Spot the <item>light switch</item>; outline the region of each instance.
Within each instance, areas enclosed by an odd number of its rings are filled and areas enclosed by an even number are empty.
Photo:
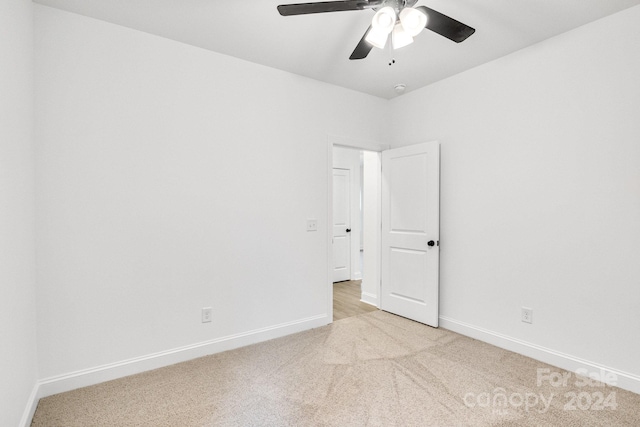
[[[307,219],[307,231],[317,231],[317,220],[315,219]]]

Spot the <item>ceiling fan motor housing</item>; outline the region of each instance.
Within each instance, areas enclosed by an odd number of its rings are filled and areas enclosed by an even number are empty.
[[[392,7],[397,15],[404,7],[411,7],[416,4],[418,0],[385,0],[381,5],[373,8],[376,11],[383,7]]]

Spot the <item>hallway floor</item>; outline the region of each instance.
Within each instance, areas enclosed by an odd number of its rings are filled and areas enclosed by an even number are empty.
[[[334,321],[378,310],[377,307],[361,302],[361,280],[334,282],[333,297],[333,319]]]

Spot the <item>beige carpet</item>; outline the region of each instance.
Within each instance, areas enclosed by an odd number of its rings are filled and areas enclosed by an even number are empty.
[[[640,426],[640,396],[612,387],[581,386],[582,380],[574,375],[533,360],[442,329],[435,329],[383,312],[378,311],[335,322],[331,325],[270,341],[41,399],[32,426],[399,426]],[[564,373],[568,385],[551,386],[552,380],[560,383]],[[538,387],[538,368],[543,376]]]

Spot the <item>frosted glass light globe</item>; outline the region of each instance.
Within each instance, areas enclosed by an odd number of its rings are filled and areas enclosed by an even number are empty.
[[[427,22],[427,16],[422,12],[416,9],[409,7],[402,9],[399,15],[400,21],[404,29],[408,33],[413,37],[417,36],[425,27]]]

